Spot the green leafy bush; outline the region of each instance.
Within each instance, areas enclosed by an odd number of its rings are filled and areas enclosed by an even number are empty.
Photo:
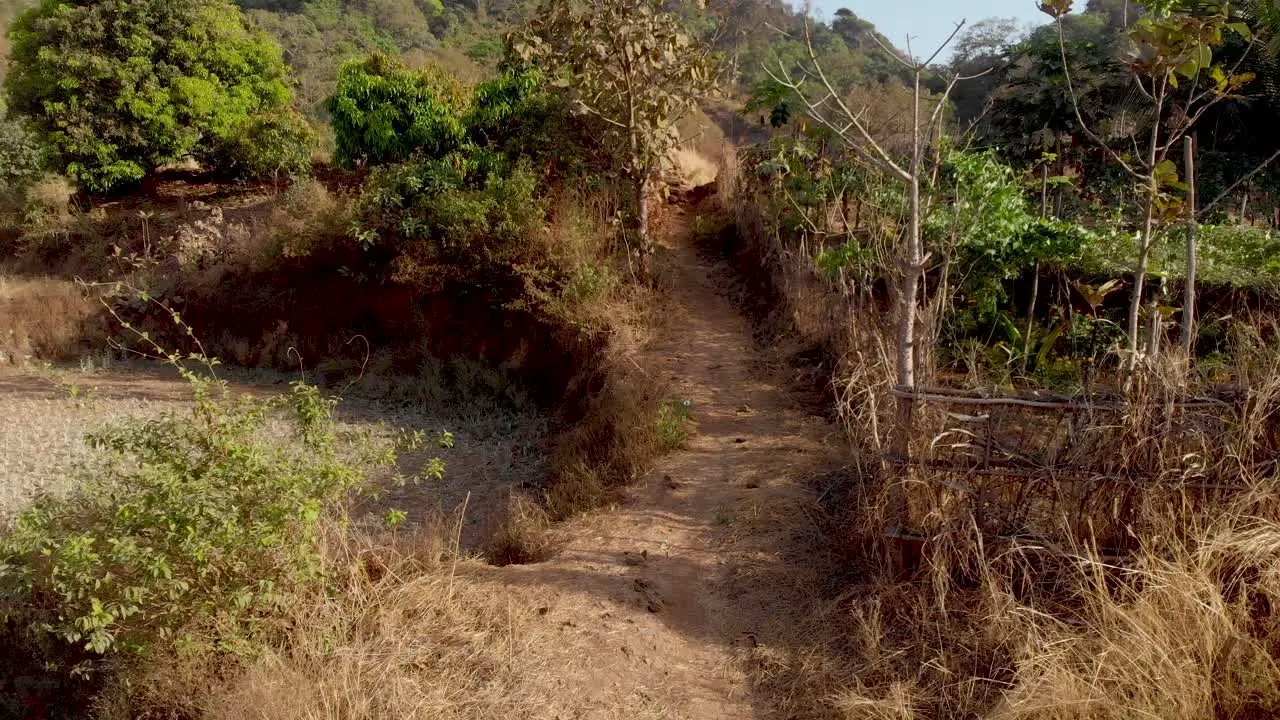
[[[129,658],[206,630],[217,646],[230,647],[239,639],[251,638],[256,621],[278,609],[291,589],[322,577],[321,532],[325,521],[342,518],[348,493],[370,486],[366,468],[393,464],[395,449],[364,437],[346,443],[331,420],[334,403],[313,387],[297,382],[290,396],[266,400],[232,395],[224,383],[184,371],[194,390],[194,407],[97,433],[89,441],[100,452],[83,487],[65,498],[43,498],[19,516],[13,529],[0,540],[0,616],[42,654],[45,665],[106,656]],[[427,471],[438,476],[444,467],[435,460]],[[62,672],[88,669],[84,661],[77,667],[61,667]]]
[[[14,111],[29,118],[34,132],[49,149],[51,166],[89,191],[101,192],[143,179],[157,167],[196,152],[243,129],[251,116],[283,111],[290,99],[286,69],[279,47],[263,35],[248,30],[238,8],[229,0],[46,0],[20,17],[13,27],[12,65],[6,84]]]
[[[1206,225],[1199,228],[1198,243],[1199,277],[1201,283],[1226,287],[1273,289],[1280,285],[1280,234],[1274,230],[1234,225]],[[1160,268],[1168,276],[1178,278],[1184,277],[1186,267],[1185,228],[1177,228],[1170,231],[1165,246],[1166,254]]]
[[[429,158],[440,158],[460,147],[466,140],[466,118],[471,102],[469,90],[447,71],[432,65],[418,71],[408,70],[398,58],[376,52],[367,59],[349,62],[340,69],[335,94],[326,102],[336,140],[335,161],[348,167],[360,164],[376,165],[407,161],[417,153]]]
[[[927,217],[926,233],[939,248],[954,242],[968,297],[979,304],[983,313],[992,313],[1005,296],[1001,282],[1018,276],[1039,260],[1037,247],[1024,242],[1034,237],[1025,231],[1034,219],[1028,212],[1023,189],[1014,170],[999,161],[994,151],[974,153],[955,151],[947,155],[944,181],[950,202],[941,205]]]
[[[469,141],[476,146],[492,149],[513,160],[526,160],[553,178],[581,177],[605,171],[608,166],[608,151],[599,144],[604,135],[603,120],[588,113],[573,113],[563,93],[553,92],[543,73],[535,67],[512,63],[499,77],[475,85],[472,109],[466,120]]]
[[[317,145],[317,136],[305,119],[295,111],[281,111],[267,115],[256,115],[247,119],[243,125],[210,148],[206,158],[208,164],[219,166],[233,176],[250,179],[256,179],[305,176],[310,173],[312,154]]]
[[[4,104],[0,101],[0,194],[18,193],[25,185],[39,177],[41,166],[41,152],[35,138],[23,122],[16,118],[6,118]]]
[[[438,288],[447,281],[463,279],[481,284],[511,276],[518,265],[539,260],[538,243],[545,228],[546,202],[537,194],[537,179],[525,166],[503,171],[500,159],[482,154],[465,157],[459,155],[387,168],[373,175],[359,201],[355,230],[356,236],[366,248],[380,247],[392,254],[394,275],[400,281]]]

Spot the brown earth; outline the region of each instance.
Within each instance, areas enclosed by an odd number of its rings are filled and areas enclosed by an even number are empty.
[[[659,340],[642,352],[640,363],[669,382],[674,397],[691,400],[697,431],[684,449],[667,456],[617,506],[567,523],[565,551],[546,563],[493,570],[491,581],[499,585],[549,587],[547,619],[561,626],[560,679],[565,695],[578,698],[576,718],[626,717],[619,709],[632,705],[645,716],[696,719],[774,717],[781,698],[756,697],[750,658],[773,647],[790,647],[823,578],[807,554],[814,548],[816,497],[809,480],[839,464],[828,448],[838,447],[836,428],[806,410],[769,351],[756,348],[749,324],[726,297],[726,279],[689,242],[693,209],[679,208],[671,220],[663,253],[666,323]]]

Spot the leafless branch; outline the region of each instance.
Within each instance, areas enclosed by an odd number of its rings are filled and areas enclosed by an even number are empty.
[[[879,35],[873,32],[872,38],[876,43],[884,52],[888,56],[909,70],[913,71],[917,70],[917,66],[907,60],[904,59],[890,47],[885,44],[878,36]]]
[[[1239,187],[1251,179],[1278,159],[1280,159],[1280,150],[1278,150],[1251,171],[1242,177],[1230,186],[1211,202],[1205,206],[1197,213],[1197,217],[1202,217],[1224,200]]]
[[[920,67],[927,67],[932,64],[935,59],[949,46],[960,31],[967,22],[963,20],[958,22],[952,32],[942,44],[940,44],[934,52]]]
[[[1098,145],[1129,174],[1138,180],[1144,180],[1143,176],[1117,153],[1095,132],[1086,124],[1080,109],[1079,99],[1070,72],[1070,63],[1068,59],[1065,38],[1065,30],[1062,19],[1058,17],[1056,21],[1058,26],[1059,49],[1063,63],[1063,70],[1072,104],[1072,108],[1082,131],[1094,142]]]

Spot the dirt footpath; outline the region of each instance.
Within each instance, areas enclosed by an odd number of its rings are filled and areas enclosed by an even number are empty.
[[[822,418],[808,413],[754,344],[748,322],[727,299],[714,265],[697,253],[687,240],[693,210],[679,210],[666,235],[677,238],[660,254],[669,320],[660,340],[645,351],[642,364],[669,382],[673,397],[691,400],[698,431],[684,450],[666,456],[620,506],[568,523],[568,549],[548,563],[493,570],[495,583],[550,587],[547,614],[563,636],[559,682],[568,696],[577,698],[575,718],[647,717],[704,719],[774,717],[775,698],[754,697],[746,657],[793,633],[819,579],[795,556],[795,536],[814,526],[806,518],[817,502],[806,479],[839,463],[826,448],[839,447],[837,431]]]

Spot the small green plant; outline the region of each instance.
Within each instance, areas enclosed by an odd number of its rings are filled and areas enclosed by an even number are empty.
[[[406,521],[408,516],[405,511],[397,509],[392,509],[387,511],[383,519],[384,523],[388,529],[396,529]]]
[[[672,451],[682,448],[691,436],[693,431],[692,404],[690,400],[667,399],[661,403],[658,410],[656,426],[659,445],[665,451]]]
[[[11,532],[0,538],[0,618],[42,665],[56,672],[87,674],[106,656],[128,661],[180,643],[205,642],[214,649],[231,650],[249,646],[263,620],[280,610],[289,592],[319,583],[326,573],[321,548],[325,527],[345,525],[349,496],[376,488],[368,470],[395,465],[397,446],[424,441],[418,434],[398,443],[376,441],[371,434],[339,433],[332,414],[338,401],[299,381],[287,395],[265,399],[239,396],[213,374],[217,363],[201,353],[164,355],[192,387],[192,407],[100,431],[88,437],[98,460],[85,466],[82,487],[65,497],[43,497],[18,516]],[[437,459],[428,462],[424,474],[439,478],[444,464]],[[177,313],[169,311],[175,325],[192,335]],[[134,331],[139,339],[161,351],[147,333]],[[386,518],[392,527],[406,518],[399,515]]]

